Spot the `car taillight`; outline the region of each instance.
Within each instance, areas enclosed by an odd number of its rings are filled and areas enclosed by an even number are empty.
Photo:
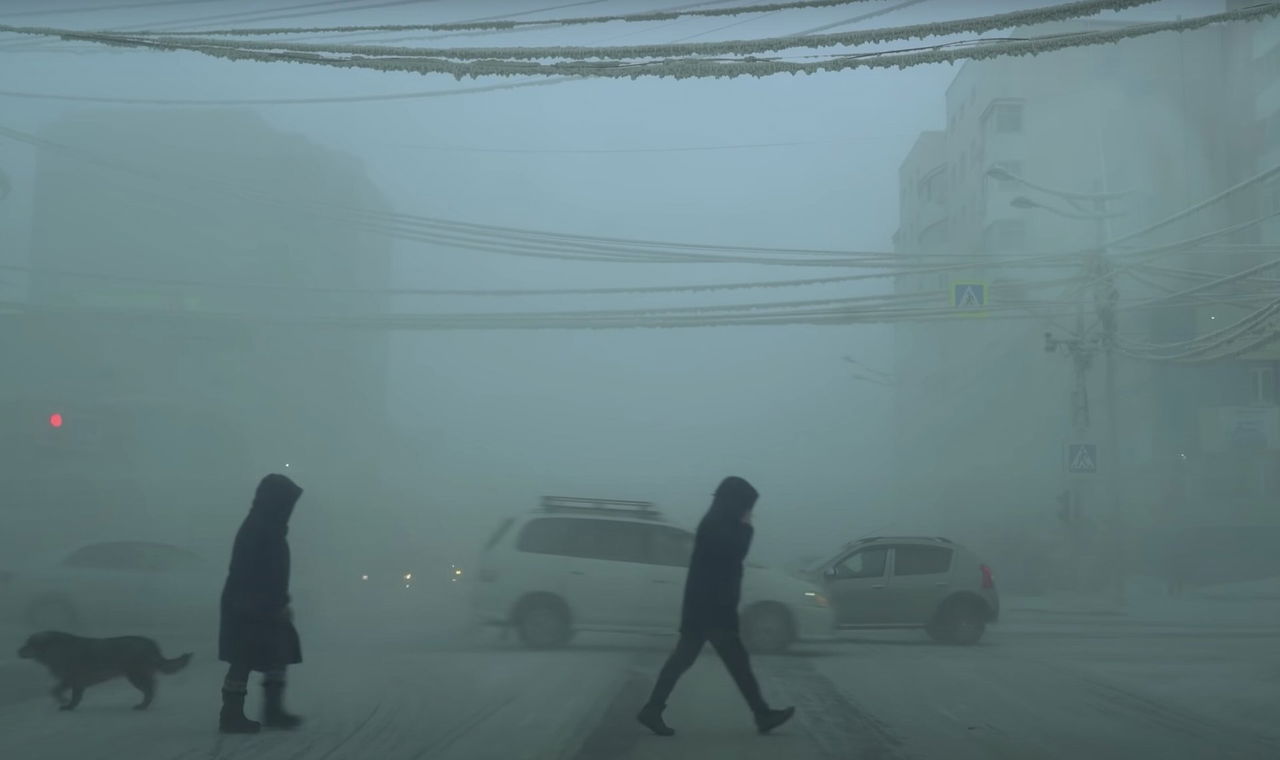
[[[982,581],[982,589],[994,589],[995,585],[993,575],[991,568],[985,565],[981,565]]]

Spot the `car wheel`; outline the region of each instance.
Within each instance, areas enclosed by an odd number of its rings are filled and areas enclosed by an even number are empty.
[[[795,632],[789,615],[785,609],[777,605],[762,605],[751,610],[745,615],[742,625],[742,635],[744,643],[749,651],[759,653],[775,653],[784,651],[795,641]]]
[[[572,637],[568,613],[563,604],[552,600],[539,600],[526,605],[518,617],[517,628],[521,640],[527,647],[535,649],[549,649],[561,647],[567,644]]]
[[[983,610],[977,603],[962,600],[947,604],[939,613],[936,619],[926,627],[926,631],[931,638],[940,643],[968,646],[976,644],[984,636],[986,625],[986,617]]]
[[[45,597],[33,601],[26,610],[26,621],[33,629],[42,630],[72,631],[78,628],[80,624],[80,617],[78,611],[70,601],[60,597]]]

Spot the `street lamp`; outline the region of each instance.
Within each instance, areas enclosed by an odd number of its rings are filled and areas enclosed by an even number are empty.
[[[1134,194],[1135,190],[1130,189],[1118,191],[1083,193],[1046,186],[1035,183],[1011,172],[1000,166],[994,165],[986,171],[986,175],[998,181],[1016,183],[1032,189],[1070,201],[1091,201],[1116,199]]]
[[[1010,200],[1010,206],[1021,209],[1041,209],[1065,218],[1080,220],[1090,220],[1097,221],[1124,216],[1120,213],[1092,212],[1088,213],[1080,213],[1063,210],[1037,201],[1027,196],[1018,196]]]

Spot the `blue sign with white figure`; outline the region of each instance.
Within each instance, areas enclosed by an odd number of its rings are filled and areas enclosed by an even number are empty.
[[[970,283],[953,283],[952,297],[952,304],[954,308],[963,309],[982,309],[986,304],[986,283]]]
[[[1098,469],[1098,456],[1096,444],[1088,443],[1069,444],[1067,454],[1067,469],[1070,474],[1096,474]]]

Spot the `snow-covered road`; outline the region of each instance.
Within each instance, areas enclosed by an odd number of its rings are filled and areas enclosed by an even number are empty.
[[[269,760],[461,758],[594,760],[598,759],[913,758],[1038,760],[1042,758],[1273,759],[1280,756],[1280,730],[1274,718],[1280,699],[1280,626],[1263,624],[1219,626],[1045,616],[1013,614],[977,648],[936,647],[914,633],[878,633],[756,661],[768,698],[800,708],[796,721],[770,737],[755,736],[745,709],[715,657],[706,654],[676,691],[667,715],[680,734],[670,740],[647,735],[631,719],[670,643],[660,639],[585,637],[563,652],[536,653],[490,639],[478,643],[458,635],[420,636],[409,630],[315,642],[292,677],[290,704],[309,719],[301,732],[224,738],[214,733],[222,670],[206,651],[187,672],[165,679],[157,704],[146,714],[129,710],[136,697],[123,682],[91,689],[79,711],[59,714],[43,691],[43,676],[28,663],[0,663],[0,757],[38,760],[176,760],[180,758],[262,758]]]

